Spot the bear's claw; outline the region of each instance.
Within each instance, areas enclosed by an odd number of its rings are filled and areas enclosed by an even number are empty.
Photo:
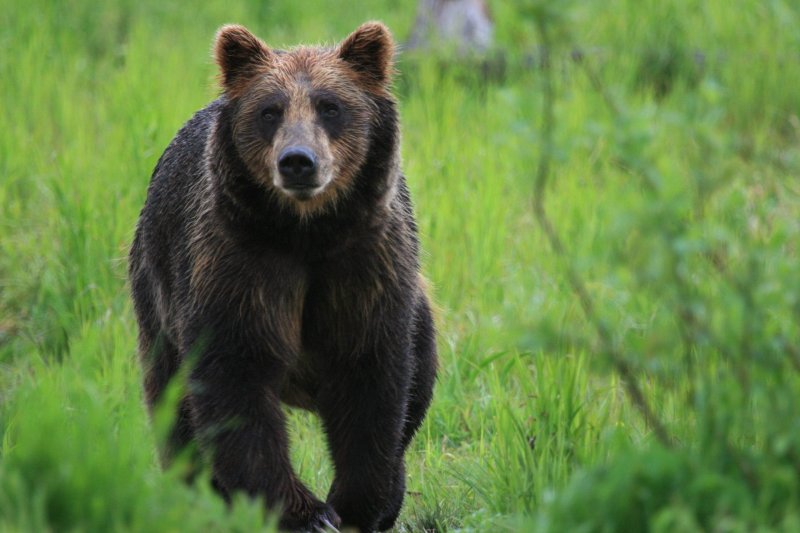
[[[340,531],[337,527],[333,525],[330,520],[326,518],[322,518],[321,521],[323,527],[315,526],[315,533],[329,533],[331,532],[336,533],[340,533]]]

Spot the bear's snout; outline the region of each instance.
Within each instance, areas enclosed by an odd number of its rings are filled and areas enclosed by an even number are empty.
[[[282,177],[282,187],[290,191],[306,191],[316,188],[320,186],[317,179],[317,158],[312,150],[303,146],[292,146],[283,150],[279,156],[278,161],[278,169]]]

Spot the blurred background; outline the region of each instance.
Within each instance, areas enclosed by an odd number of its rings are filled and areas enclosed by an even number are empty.
[[[402,114],[404,167],[416,206],[424,251],[424,266],[437,307],[441,369],[433,407],[408,456],[409,488],[397,531],[800,531],[800,158],[800,5],[790,0],[518,0],[379,0],[371,2],[228,0],[224,2],[0,0],[0,531],[255,531],[274,527],[258,504],[239,497],[229,512],[204,481],[189,489],[180,482],[181,466],[160,472],[153,443],[168,421],[148,422],[143,405],[126,271],[127,251],[155,162],[181,125],[219,94],[210,53],[214,33],[222,23],[242,23],[274,47],[315,42],[331,46],[367,19],[384,20],[401,44],[395,88]],[[294,465],[319,496],[326,494],[332,471],[315,417],[298,412],[291,415]]]

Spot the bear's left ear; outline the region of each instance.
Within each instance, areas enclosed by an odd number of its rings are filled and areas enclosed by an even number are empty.
[[[360,75],[363,82],[370,88],[378,89],[386,86],[390,83],[393,72],[393,61],[395,46],[391,33],[386,26],[379,22],[367,22],[359,27],[337,47],[338,56]]]

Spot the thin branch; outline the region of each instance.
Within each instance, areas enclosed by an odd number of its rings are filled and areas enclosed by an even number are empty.
[[[554,92],[551,68],[544,68],[543,74],[542,149],[535,180],[533,208],[537,220],[556,255],[560,257],[565,266],[567,279],[573,291],[577,296],[585,317],[597,332],[606,354],[615,370],[621,378],[628,396],[644,418],[645,422],[664,446],[671,446],[672,441],[664,425],[653,411],[640,388],[633,369],[624,355],[617,347],[609,328],[596,311],[594,303],[583,281],[570,261],[566,250],[546,213],[544,202],[547,184],[549,179],[555,121],[554,112]],[[537,17],[536,23],[542,45],[543,63],[549,66],[551,43],[547,22]]]

